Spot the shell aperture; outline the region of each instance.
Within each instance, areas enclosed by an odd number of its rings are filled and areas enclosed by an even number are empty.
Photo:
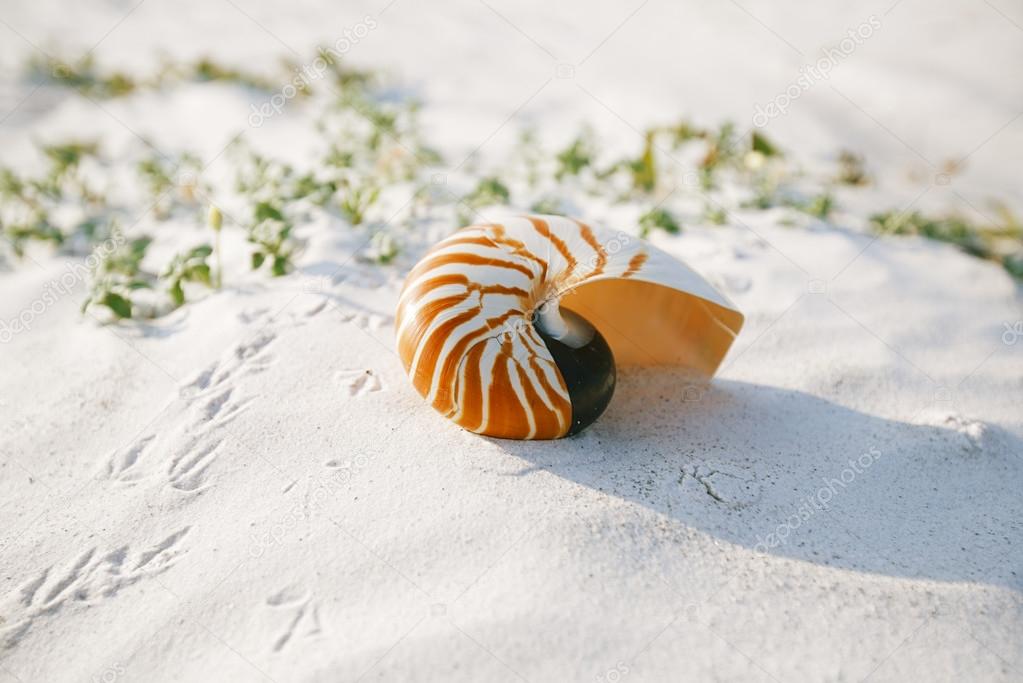
[[[605,410],[612,397],[616,380],[616,371],[613,354],[604,337],[591,325],[576,313],[566,309],[561,311],[568,329],[586,331],[582,333],[576,331],[570,332],[559,338],[548,335],[541,321],[537,323],[537,330],[551,354],[564,381],[570,397],[571,411],[570,426],[565,435],[569,436],[577,433],[594,422]]]
[[[743,324],[742,314],[698,275],[678,261],[634,236],[598,229],[572,219],[555,216],[522,216],[496,223],[467,226],[438,243],[409,273],[399,300],[396,323],[399,356],[416,390],[438,411],[470,431],[505,439],[556,439],[580,431],[598,417],[610,401],[616,376],[615,363],[683,366],[708,376],[712,375]]]

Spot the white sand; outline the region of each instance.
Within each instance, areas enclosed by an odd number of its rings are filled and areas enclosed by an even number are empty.
[[[799,66],[873,14],[884,19],[879,32],[767,129],[810,168],[843,145],[865,153],[879,185],[842,194],[839,225],[781,228],[776,212],[740,213],[730,225],[655,240],[721,286],[749,318],[719,377],[707,386],[672,371],[625,370],[608,413],[578,438],[554,443],[495,442],[462,431],[433,413],[410,388],[393,351],[392,313],[401,278],[416,254],[387,269],[353,259],[365,236],[336,222],[301,226],[309,243],[297,273],[274,281],[238,274],[225,290],[151,324],[102,327],[77,312],[84,290],[60,299],[0,350],[0,680],[609,680],[1023,680],[1023,362],[1023,338],[1002,335],[1023,317],[1019,288],[999,267],[917,238],[876,240],[860,232],[867,214],[918,200],[921,207],[981,210],[990,196],[1020,207],[1022,13],[1005,3],[897,3],[855,7],[754,6],[670,7],[668,3],[495,4],[455,3],[443,12],[407,0],[341,9],[322,1],[263,7],[247,2],[107,2],[2,4],[0,116],[19,105],[0,127],[3,163],[28,168],[32,139],[101,134],[115,153],[137,151],[136,132],[171,150],[196,149],[209,160],[244,124],[254,98],[228,86],[192,86],[96,104],[57,90],[32,91],[14,73],[33,48],[96,49],[101,60],[138,70],[161,49],[182,57],[204,52],[265,63],[291,47],[303,51],[373,13],[380,25],[350,52],[353,62],[391,68],[427,102],[423,116],[453,165],[478,145],[484,162],[512,144],[519,125],[532,121],[554,140],[584,119],[633,150],[641,127],[687,114],[706,124],[728,115],[742,121],[797,77]],[[0,273],[0,320],[17,316],[66,265],[41,249],[14,271]],[[301,156],[318,146],[300,108],[245,134],[277,154]],[[632,209],[610,210],[580,195],[580,213],[631,230]],[[935,184],[936,164],[968,155],[964,171],[948,185]],[[574,79],[552,79],[555,60],[577,64]],[[396,210],[410,190],[397,187],[389,201]],[[195,229],[181,223],[182,243],[194,243]]]

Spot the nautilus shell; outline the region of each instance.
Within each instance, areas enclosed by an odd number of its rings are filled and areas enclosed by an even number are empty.
[[[618,365],[677,365],[711,377],[743,324],[743,316],[730,302],[690,268],[635,236],[598,229],[568,218],[553,216],[520,216],[498,223],[473,225],[457,231],[430,250],[408,275],[397,306],[396,323],[398,353],[415,388],[436,410],[469,431],[496,437],[519,439],[553,439],[576,433],[598,417],[611,399]]]

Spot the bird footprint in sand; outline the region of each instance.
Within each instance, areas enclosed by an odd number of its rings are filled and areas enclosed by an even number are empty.
[[[161,574],[171,567],[183,550],[181,544],[191,528],[186,526],[154,544],[136,550],[126,544],[104,553],[96,547],[88,549],[62,568],[53,564],[37,573],[0,601],[0,613],[6,621],[0,621],[0,645],[9,648],[17,644],[38,620],[54,614],[72,602],[95,603],[114,597],[120,590],[145,578]]]
[[[383,389],[383,385],[379,378],[374,374],[372,370],[342,370],[335,374],[336,379],[346,388],[350,396],[363,396]]]
[[[274,639],[272,647],[273,652],[279,652],[298,635],[304,637],[309,637],[319,634],[321,630],[318,604],[313,601],[310,595],[297,595],[286,589],[266,598],[266,604],[280,613],[279,618],[283,620],[285,624],[283,631]]]

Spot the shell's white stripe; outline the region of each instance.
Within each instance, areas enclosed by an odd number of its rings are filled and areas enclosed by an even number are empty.
[[[566,270],[567,263],[552,242],[539,233],[534,227],[532,221],[526,218],[518,217],[504,224],[510,236],[519,241],[523,242],[529,251],[547,262],[548,266],[547,276],[549,280]],[[547,218],[545,222],[554,229],[551,225],[551,219]]]
[[[438,272],[434,269],[430,269],[413,280],[408,280],[405,285],[399,297],[399,305],[403,304],[408,306],[421,299],[425,295],[420,290],[420,286],[427,282],[444,275],[464,275],[460,269],[448,269],[448,272]],[[467,285],[456,283],[451,283],[444,285],[438,285],[443,287],[458,286],[467,289]]]
[[[480,427],[478,431],[485,433],[489,425],[490,415],[490,389],[492,385],[493,377],[493,369],[499,354],[499,344],[487,343],[483,352],[480,365],[480,394],[482,398],[481,414],[482,418]]]
[[[442,299],[468,294],[469,290],[465,285],[459,284],[445,284],[433,288],[418,298],[405,304],[408,307],[412,307],[421,308]],[[400,321],[396,333],[400,337],[407,333],[408,328],[415,319],[415,315],[405,315]]]
[[[550,412],[558,412],[558,408],[554,404],[547,392],[540,377],[538,377],[530,362],[518,363],[528,377],[530,383],[534,388],[537,394]]]
[[[454,387],[455,393],[452,395],[455,400],[455,407],[447,417],[460,423],[465,414],[466,402],[467,386],[468,380],[466,375],[468,368],[465,361],[468,354],[461,359],[456,372],[456,382]]]
[[[558,369],[545,345],[539,344],[533,339],[534,356],[537,360],[541,370],[543,372],[548,384],[552,387],[557,396],[564,401],[570,401],[570,397],[566,389],[562,389],[563,385]]]
[[[524,388],[521,381],[521,377],[518,371],[519,363],[512,358],[508,358],[506,364],[506,370],[508,374],[511,385],[526,417],[529,428],[526,439],[535,437],[537,429],[535,413],[530,404]]]
[[[455,328],[457,330],[469,324],[484,311],[478,296],[469,298],[460,305],[451,307],[440,312],[432,318],[421,336],[409,368],[410,375],[414,377],[423,356],[427,349],[427,341],[437,343],[434,338],[439,328],[455,318],[475,309],[475,317]]]

